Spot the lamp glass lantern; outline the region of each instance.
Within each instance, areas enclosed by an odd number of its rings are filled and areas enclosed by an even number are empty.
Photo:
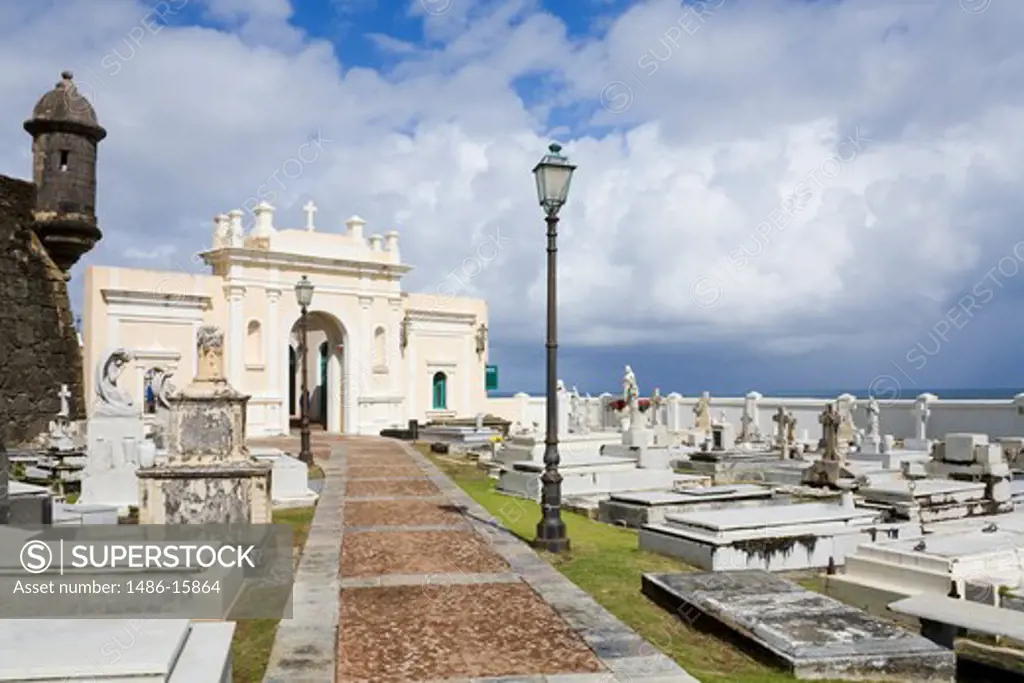
[[[302,275],[301,279],[295,286],[296,299],[299,306],[304,308],[310,306],[313,298],[314,288],[313,284],[306,275]]]
[[[548,148],[548,152],[535,167],[533,171],[535,177],[539,202],[549,216],[556,216],[560,209],[566,202],[575,166],[569,163],[568,159],[561,154],[562,146],[553,142]]]

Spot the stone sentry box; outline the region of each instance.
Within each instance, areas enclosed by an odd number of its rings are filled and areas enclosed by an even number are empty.
[[[245,446],[246,408],[249,397],[237,391],[228,384],[223,373],[223,332],[214,326],[200,328],[197,340],[199,368],[194,382],[171,398],[171,409],[166,458],[137,472],[140,484],[140,524],[271,523],[271,465],[252,457]]]

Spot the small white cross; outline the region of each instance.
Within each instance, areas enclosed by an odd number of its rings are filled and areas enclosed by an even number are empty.
[[[60,398],[61,406],[59,414],[60,417],[70,417],[70,412],[68,400],[71,396],[71,392],[69,390],[68,385],[62,383],[58,396]]]
[[[318,209],[311,199],[303,207],[303,209],[306,214],[306,231],[312,231],[315,229],[314,222],[314,215]]]

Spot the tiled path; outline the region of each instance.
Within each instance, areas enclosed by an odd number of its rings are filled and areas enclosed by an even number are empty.
[[[692,678],[536,555],[531,548],[493,522],[489,515],[409,445],[384,439],[350,438],[328,444],[329,457],[322,460],[326,483],[296,577],[293,619],[281,622],[266,680],[275,683],[451,683],[473,681],[512,683],[590,683],[624,681],[635,683],[694,682]]]

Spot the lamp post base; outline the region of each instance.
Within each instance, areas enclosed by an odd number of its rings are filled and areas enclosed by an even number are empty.
[[[570,543],[565,525],[560,519],[551,521],[545,519],[538,523],[536,531],[537,535],[532,544],[535,549],[542,550],[552,553],[558,554],[570,551]]]
[[[300,433],[300,447],[299,460],[309,466],[313,464],[313,459],[311,451],[311,437],[310,430],[307,418],[303,418]]]

